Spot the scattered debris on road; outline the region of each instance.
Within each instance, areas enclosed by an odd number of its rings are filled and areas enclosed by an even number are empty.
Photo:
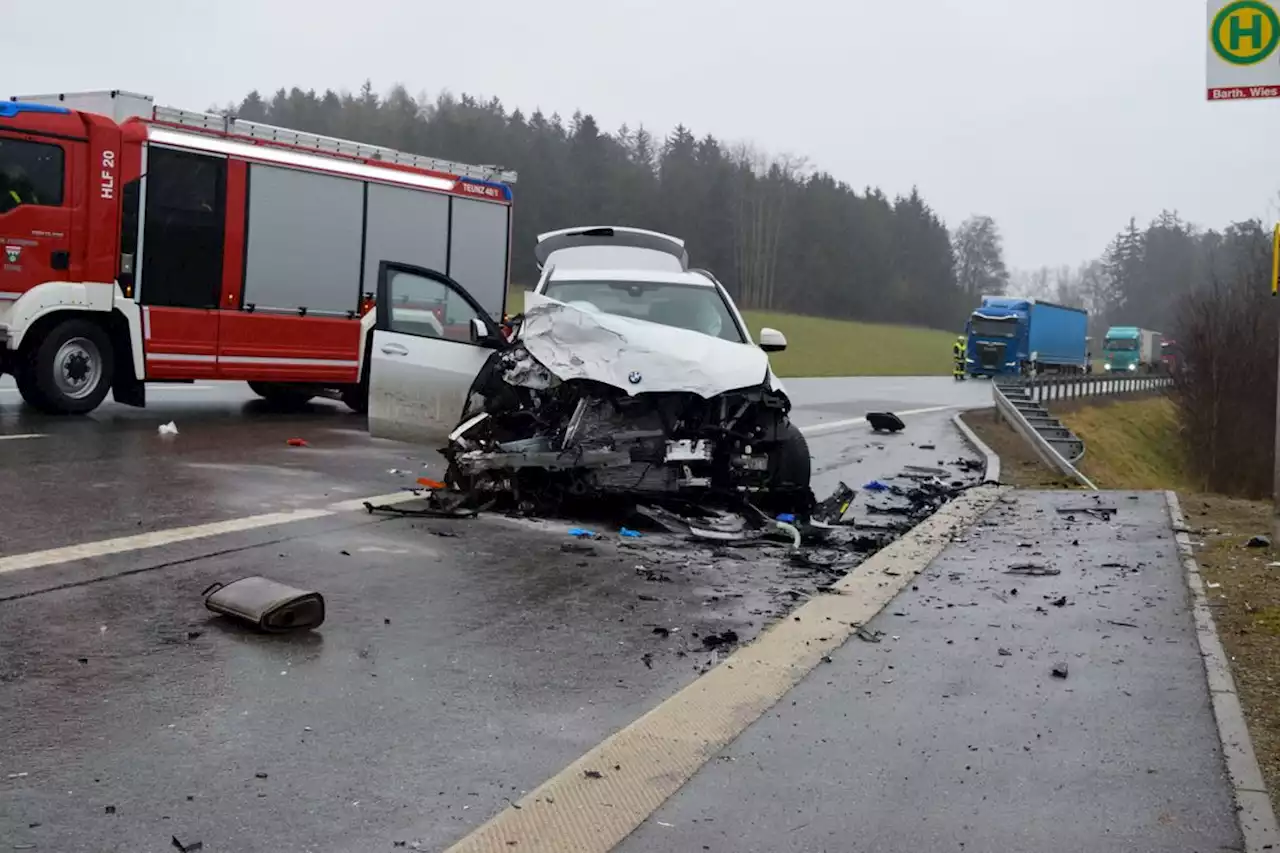
[[[1272,543],[1270,537],[1263,535],[1255,535],[1250,538],[1246,544],[1246,547],[1253,548],[1266,548],[1270,547]]]
[[[167,423],[159,425],[158,430],[158,434],[162,436],[175,436],[179,434],[179,432],[175,422],[171,421]]]
[[[1065,662],[1059,662],[1054,664],[1051,673],[1053,677],[1060,679],[1066,679],[1068,676],[1068,664]]]
[[[702,638],[702,643],[704,647],[710,650],[724,647],[735,644],[739,641],[739,636],[734,630],[726,630],[720,633],[707,635]]]
[[[182,853],[195,853],[204,849],[202,841],[193,841],[189,843],[184,843],[176,836],[172,836],[171,842],[173,847],[177,849]]]
[[[291,447],[309,447],[309,443],[304,439],[295,437],[287,439],[286,444]]]
[[[215,582],[202,592],[206,607],[213,612],[239,619],[262,631],[275,633],[316,628],[323,623],[325,615],[324,600],[320,593],[294,588],[262,577],[252,576],[225,584]]]

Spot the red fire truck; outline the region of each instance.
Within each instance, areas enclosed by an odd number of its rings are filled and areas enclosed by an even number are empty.
[[[145,383],[245,379],[261,397],[292,404],[323,394],[338,396],[359,412],[367,408],[367,353],[379,265],[385,261],[412,265],[456,281],[495,319],[503,316],[510,253],[512,172],[489,166],[472,166],[225,117],[156,106],[148,96],[114,91],[15,97],[0,107],[0,373],[12,373],[26,402],[49,413],[85,413],[97,407],[110,389],[118,403],[145,406]],[[450,307],[426,292],[404,308],[429,314],[433,327],[450,325]]]

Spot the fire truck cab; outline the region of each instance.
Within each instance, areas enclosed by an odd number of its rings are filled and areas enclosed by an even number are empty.
[[[231,118],[156,106],[148,96],[108,91],[17,97],[0,104],[0,374],[12,373],[26,402],[48,413],[85,413],[97,407],[110,390],[118,403],[145,406],[145,383],[242,379],[268,400],[294,404],[322,394],[339,397],[358,412],[367,409],[369,352],[379,271],[388,263],[412,267],[470,294],[477,308],[499,321],[503,314],[509,266],[513,172],[490,166],[473,166]],[[403,307],[420,312],[424,334],[444,335],[458,311],[438,297],[447,290],[439,286]]]

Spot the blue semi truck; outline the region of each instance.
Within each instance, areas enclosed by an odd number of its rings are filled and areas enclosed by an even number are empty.
[[[966,325],[966,372],[971,376],[1024,375],[1045,372],[1086,372],[1089,359],[1087,336],[1088,315],[1084,310],[1032,299],[987,296],[971,315]]]

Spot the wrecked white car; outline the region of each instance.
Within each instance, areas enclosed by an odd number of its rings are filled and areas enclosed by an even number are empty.
[[[384,262],[380,270],[377,325],[371,349],[369,429],[373,435],[443,445],[452,484],[468,492],[510,496],[517,505],[546,506],[568,498],[610,495],[737,499],[803,513],[812,509],[809,453],[804,437],[788,418],[790,402],[769,365],[767,352],[785,348],[784,337],[765,328],[757,345],[724,288],[707,272],[689,269],[681,240],[636,228],[572,228],[540,236],[536,254],[543,273],[507,337],[456,281],[432,271]]]

